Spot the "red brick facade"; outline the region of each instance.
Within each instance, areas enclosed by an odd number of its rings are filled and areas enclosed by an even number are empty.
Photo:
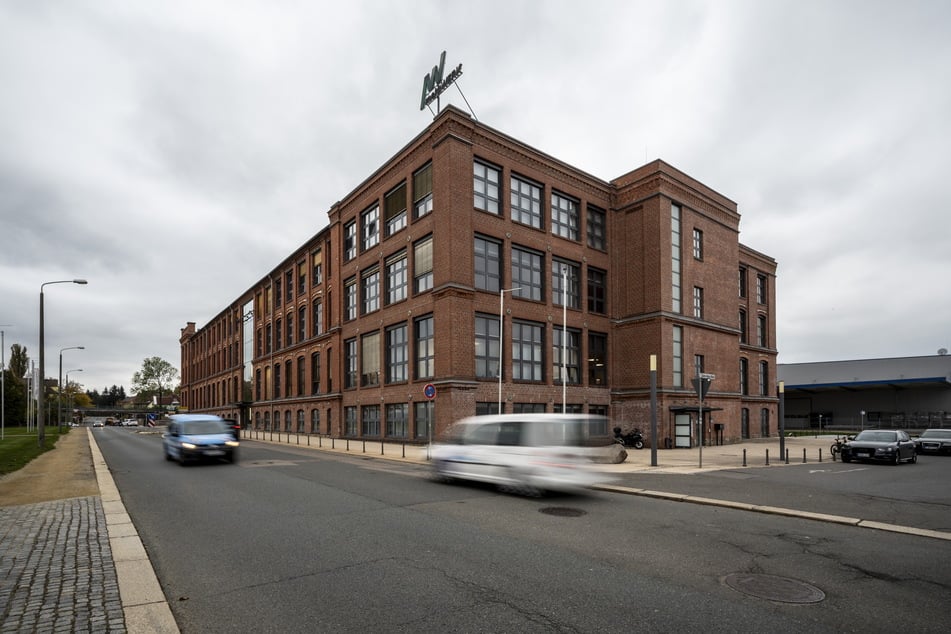
[[[437,433],[460,417],[497,410],[500,395],[504,412],[532,410],[602,412],[620,426],[649,430],[650,355],[657,355],[658,442],[695,443],[695,426],[674,427],[698,412],[692,382],[697,355],[703,356],[703,372],[716,374],[706,401],[705,435],[721,425],[723,442],[776,433],[775,260],[739,244],[737,204],[663,162],[656,160],[608,183],[522,144],[449,106],[422,133],[328,212],[330,223],[198,331],[192,322],[182,331],[182,405],[190,410],[215,412],[253,426],[354,437],[423,439],[430,414]],[[512,216],[512,186],[536,196],[536,207],[526,204],[519,219]],[[502,381],[497,376],[500,291],[504,301]],[[568,384],[562,384],[559,341],[568,327]],[[417,291],[414,278],[426,274],[429,259],[420,245],[431,239],[431,280]],[[431,176],[431,198],[418,216],[414,204],[428,189],[425,167]],[[567,264],[572,272],[565,310],[560,270]],[[495,178],[498,186],[483,204],[474,194]],[[355,221],[356,256],[348,254],[347,227]],[[356,317],[347,315],[347,288],[355,286]],[[313,321],[316,300],[324,311],[318,332]],[[319,251],[321,278],[315,279],[314,258]],[[437,389],[432,402],[423,393],[430,383]],[[680,210],[679,232],[674,232],[673,210]],[[432,337],[418,331],[429,324]]]

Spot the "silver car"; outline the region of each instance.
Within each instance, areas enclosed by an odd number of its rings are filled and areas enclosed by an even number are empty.
[[[575,414],[513,414],[480,416],[463,419],[453,424],[444,440],[434,445],[433,456],[434,477],[440,480],[466,479],[494,484],[500,488],[537,496],[547,490],[579,490],[610,479],[595,469],[592,457],[612,440],[606,436],[607,421],[604,417]]]

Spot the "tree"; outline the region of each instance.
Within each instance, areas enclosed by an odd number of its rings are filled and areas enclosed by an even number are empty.
[[[161,407],[162,394],[178,377],[178,371],[168,362],[158,357],[152,357],[144,359],[142,369],[134,373],[132,380],[132,392],[139,395],[149,392],[157,393],[159,406]]]
[[[21,379],[15,376],[9,368],[4,371],[4,409],[5,407],[4,419],[6,425],[20,425],[26,422],[26,409],[27,399],[26,395],[25,382]]]
[[[29,369],[29,358],[27,354],[27,348],[18,344],[14,344],[11,346],[9,362],[7,367],[16,379],[21,380],[25,377]]]
[[[67,403],[71,403],[73,407],[90,407],[92,403],[91,399],[83,392],[79,383],[72,381],[70,381],[65,387],[65,393],[64,395],[67,399]]]
[[[4,372],[4,419],[7,424],[20,424],[26,421],[27,389],[24,379],[29,369],[29,359],[26,348],[19,344],[13,344],[10,349],[9,361]]]

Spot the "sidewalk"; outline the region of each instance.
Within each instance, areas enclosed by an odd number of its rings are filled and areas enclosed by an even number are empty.
[[[55,448],[32,461],[23,469],[0,479],[0,634],[43,632],[175,633],[179,632],[148,558],[90,429],[77,429],[59,439]]]
[[[652,450],[647,448],[641,450],[627,448],[628,459],[619,464],[598,464],[598,470],[616,473],[639,472],[674,473],[701,473],[707,471],[748,467],[785,466],[785,458],[781,458],[780,439],[775,437],[729,445],[697,447],[686,449],[657,449],[657,466],[651,466]],[[378,440],[332,439],[327,437],[283,432],[269,432],[246,430],[242,432],[242,440],[265,442],[359,455],[373,456],[424,463],[428,462],[429,449],[427,445]],[[830,448],[836,435],[818,435],[820,436],[788,437],[783,442],[790,464],[796,464],[831,461]]]

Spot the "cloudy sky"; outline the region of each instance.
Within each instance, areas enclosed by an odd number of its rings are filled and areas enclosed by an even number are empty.
[[[202,325],[327,223],[327,210],[424,128],[433,116],[418,107],[423,76],[447,49],[447,67],[464,64],[459,84],[478,120],[607,181],[655,158],[663,159],[739,203],[742,242],[777,259],[779,362],[928,355],[951,346],[951,254],[948,183],[951,168],[951,3],[907,0],[524,1],[86,0],[6,0],[0,4],[0,318],[7,346],[21,342],[37,360],[39,289],[43,282],[85,277],[90,284],[45,287],[47,375],[56,376],[60,348],[86,346],[64,353],[64,369],[88,389],[125,385],[146,357],[159,356],[179,366],[179,331],[190,320]],[[459,91],[450,88],[442,100],[466,108]]]

